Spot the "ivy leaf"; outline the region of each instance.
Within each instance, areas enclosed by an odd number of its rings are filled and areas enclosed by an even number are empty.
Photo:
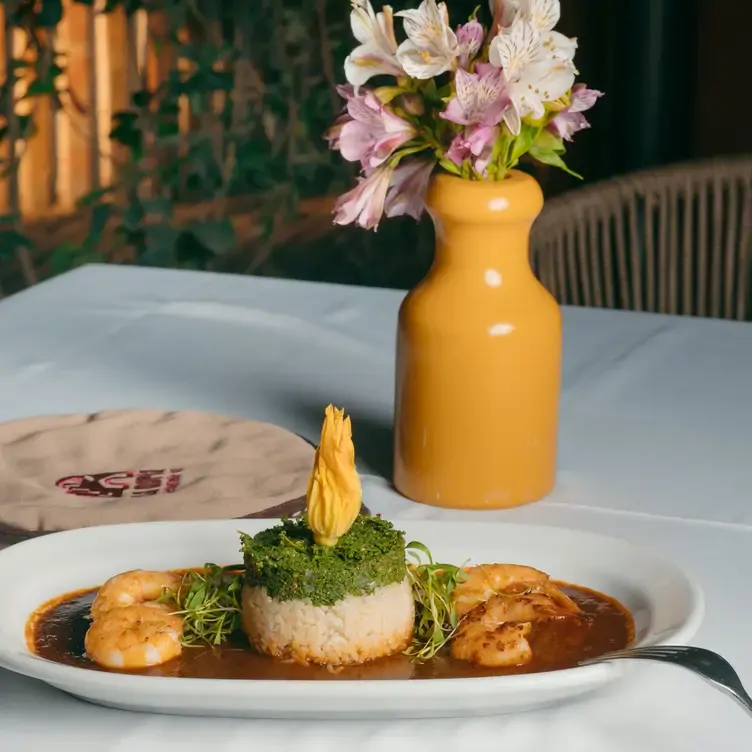
[[[70,270],[89,263],[94,263],[101,262],[105,259],[101,253],[88,251],[83,247],[70,241],[66,241],[54,249],[49,259],[49,269],[53,276],[61,274]]]
[[[151,92],[145,89],[141,89],[133,94],[131,99],[132,103],[136,108],[140,109],[147,108],[153,96]]]
[[[51,29],[56,27],[61,20],[63,15],[62,0],[42,0],[40,8],[36,16],[37,23],[43,28]]]
[[[168,267],[174,265],[176,260],[176,244],[180,235],[180,231],[169,225],[150,225],[145,228],[145,239],[146,249],[139,260],[146,265]]]
[[[44,78],[38,78],[30,83],[24,96],[24,98],[28,98],[36,96],[46,96],[54,94],[56,92],[54,79],[51,75]]]
[[[161,196],[155,196],[143,199],[141,203],[144,216],[151,216],[155,215],[164,219],[171,219],[173,216],[173,203],[168,199]]]
[[[21,248],[33,249],[35,247],[33,241],[25,235],[14,229],[0,229],[0,257],[10,258],[16,249]]]
[[[108,220],[113,212],[114,206],[109,203],[100,203],[93,206],[91,212],[91,219],[89,232],[84,242],[84,249],[88,252],[94,252],[98,245]]]
[[[106,196],[114,192],[115,188],[111,185],[108,185],[87,194],[78,199],[77,204],[79,208],[85,208],[93,205],[97,203]]]
[[[130,111],[122,111],[113,113],[112,118],[113,126],[109,135],[110,139],[134,151],[141,151],[143,142],[143,134],[141,130],[138,126],[138,117],[137,113]]]
[[[132,202],[127,207],[123,215],[123,226],[127,232],[132,232],[136,231],[140,228],[141,222],[144,217],[144,211],[142,205],[137,202]]]
[[[236,239],[234,227],[228,217],[220,220],[210,220],[192,223],[187,228],[202,245],[216,255],[221,255],[230,252],[236,248]]]

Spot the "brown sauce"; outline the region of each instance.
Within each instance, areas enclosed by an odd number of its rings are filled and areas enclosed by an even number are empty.
[[[577,603],[585,614],[585,619],[560,619],[534,624],[530,640],[535,659],[527,665],[509,669],[485,669],[466,662],[454,660],[446,653],[419,665],[403,654],[333,671],[317,666],[306,667],[273,659],[256,653],[242,633],[218,648],[185,648],[181,656],[160,666],[133,672],[141,675],[204,678],[273,680],[362,680],[464,678],[538,672],[575,667],[579,661],[628,646],[634,637],[633,621],[627,610],[614,599],[586,588],[559,583],[563,591]],[[105,671],[87,658],[84,647],[84,638],[90,623],[87,618],[91,604],[97,591],[93,589],[71,594],[52,602],[33,615],[28,624],[28,638],[31,649],[39,656],[52,661],[86,669]]]

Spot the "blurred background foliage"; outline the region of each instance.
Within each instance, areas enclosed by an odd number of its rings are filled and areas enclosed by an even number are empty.
[[[6,50],[12,50],[0,91],[0,141],[25,142],[34,135],[39,102],[47,102],[54,112],[71,110],[85,118],[94,106],[70,85],[67,68],[73,63],[59,45],[58,27],[77,6],[89,6],[94,14],[118,14],[129,19],[148,13],[148,42],[159,76],[140,75],[124,106],[112,112],[109,139],[95,147],[110,156],[114,165],[112,184],[104,184],[95,176],[73,215],[37,223],[20,216],[17,199],[0,222],[0,256],[12,257],[4,266],[18,278],[3,281],[5,293],[85,263],[112,262],[235,272],[406,288],[422,277],[430,262],[433,241],[430,223],[403,218],[383,222],[377,233],[331,226],[332,199],[352,185],[356,171],[328,149],[322,135],[342,106],[333,85],[343,81],[342,62],[355,43],[349,27],[349,0],[4,0]],[[549,193],[575,186],[577,181],[545,169],[537,175]],[[25,154],[7,148],[1,170],[11,185]],[[476,1],[450,0],[452,24],[462,23],[476,9]],[[418,0],[391,0],[395,11],[415,6]],[[13,48],[11,35],[23,31],[24,49]],[[181,108],[187,107],[190,123],[187,129],[179,126]],[[572,167],[582,172],[577,148],[572,153]],[[487,2],[480,3],[481,20],[488,20]],[[564,18],[561,27],[570,34],[572,23]],[[18,114],[22,101],[34,105]]]

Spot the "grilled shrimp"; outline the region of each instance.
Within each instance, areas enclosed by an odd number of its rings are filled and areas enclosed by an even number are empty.
[[[90,659],[105,668],[120,669],[139,669],[164,663],[178,656],[182,651],[181,639],[183,630],[182,617],[172,612],[169,606],[156,602],[168,588],[176,588],[180,583],[181,577],[173,573],[141,570],[133,570],[112,577],[101,586],[91,606],[92,623],[85,637],[85,650]]]
[[[458,659],[471,661],[482,666],[496,668],[523,665],[531,661],[533,654],[528,639],[535,620],[571,617],[581,614],[580,608],[550,580],[548,575],[533,568],[515,565],[491,564],[466,569],[467,578],[457,586],[453,594],[460,623],[451,645],[452,656]]]
[[[167,588],[176,588],[180,583],[181,579],[179,575],[168,572],[140,570],[133,570],[116,575],[105,582],[100,588],[91,608],[91,617],[96,619],[105,612],[113,609],[157,600]]]
[[[476,606],[486,601],[495,594],[508,592],[512,589],[524,589],[537,583],[543,583],[549,580],[549,575],[532,567],[510,564],[485,564],[464,569],[466,578],[456,586],[453,595],[458,617],[461,617]]]
[[[532,650],[527,639],[532,629],[531,622],[515,623],[506,623],[490,629],[475,621],[463,627],[452,643],[451,654],[455,659],[469,661],[484,667],[497,668],[525,665],[532,660]]]
[[[139,669],[164,663],[180,655],[182,650],[181,638],[183,625],[181,616],[171,613],[169,607],[153,603],[142,603],[111,609],[95,619],[85,636],[85,649],[89,658],[99,665],[111,669]]]

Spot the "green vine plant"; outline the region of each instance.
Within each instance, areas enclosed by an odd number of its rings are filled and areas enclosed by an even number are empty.
[[[349,170],[329,153],[321,136],[341,105],[334,90],[335,76],[348,50],[347,4],[342,0],[256,0],[244,3],[227,0],[107,0],[103,14],[123,10],[129,18],[146,9],[152,21],[150,43],[164,65],[158,82],[151,87],[142,82],[131,93],[129,107],[113,113],[109,142],[99,146],[104,153],[117,155],[113,182],[79,198],[79,209],[88,219],[82,238],[60,243],[44,263],[47,273],[59,273],[83,263],[114,260],[155,266],[211,269],[250,240],[237,235],[233,214],[253,212],[258,228],[253,255],[244,271],[256,271],[274,246],[276,230],[293,219],[302,198],[338,193],[346,185]],[[55,32],[67,12],[60,0],[4,0],[7,28],[23,30],[27,50],[10,62],[0,88],[0,141],[22,142],[35,134],[35,114],[14,115],[20,102],[13,91],[21,78],[28,84],[23,99],[48,99],[55,110],[74,107],[84,114],[86,107],[61,85],[68,61],[60,52]],[[26,260],[26,283],[34,282],[34,264],[28,269],[33,243],[23,232],[19,217],[17,171],[23,156],[14,151],[0,166],[11,189],[10,213],[0,219],[0,251]],[[192,127],[185,133],[178,128],[179,103],[188,101]],[[90,6],[93,0],[75,0]]]

